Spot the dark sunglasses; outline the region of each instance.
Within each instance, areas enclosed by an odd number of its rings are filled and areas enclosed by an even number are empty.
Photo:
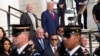
[[[57,41],[59,39],[50,39],[53,41]]]
[[[61,31],[59,32],[65,32],[63,31],[59,30]]]

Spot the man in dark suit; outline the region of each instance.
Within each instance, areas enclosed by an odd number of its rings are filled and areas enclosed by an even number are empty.
[[[16,47],[17,48],[13,49],[10,55],[11,56],[40,56],[40,55],[37,51],[36,49],[30,49],[31,47],[32,46],[28,44],[29,42],[29,25],[12,25],[12,31],[13,43]]]
[[[64,37],[66,38],[63,38],[64,47],[66,48],[65,51],[64,56],[85,56],[85,55],[80,45],[80,37],[81,27],[79,26],[65,26],[64,29]]]
[[[88,41],[86,36],[84,35],[82,35],[81,38],[81,46],[83,50],[84,53],[88,56],[90,55],[88,50],[86,46],[87,46],[87,41]]]
[[[44,32],[43,28],[40,27],[36,29],[36,36],[33,40],[35,44],[35,48],[38,50],[41,55],[43,55],[44,49],[47,48],[47,47],[49,43],[47,39],[46,40],[44,36]]]
[[[32,13],[32,5],[31,4],[27,4],[26,8],[27,12],[22,14],[20,18],[20,23],[21,25],[25,25],[29,24],[30,26],[30,38],[33,38],[35,36],[34,32],[38,26],[37,16],[36,15]]]
[[[41,19],[41,23],[43,28],[45,32],[45,36],[48,37],[48,35],[50,35],[56,33],[56,28],[57,28],[59,23],[57,14],[53,11],[54,2],[50,1],[52,2],[48,2],[47,5],[47,10],[42,13]]]
[[[87,8],[82,12],[83,14],[84,20],[84,24],[82,24],[81,19],[81,12],[78,16],[78,23],[79,25],[84,27],[84,29],[87,29]],[[88,1],[89,0],[75,0],[76,4],[76,9],[78,14],[81,9],[82,11],[83,6],[88,6],[86,5]]]
[[[64,31],[64,27],[62,26],[58,26],[56,32],[58,36],[59,42],[59,47],[61,45],[63,36]]]
[[[60,18],[59,17],[60,21],[60,25],[65,26],[64,16],[66,8],[66,0],[59,0],[58,4],[57,5],[58,15]]]
[[[58,42],[58,38],[57,34],[52,34],[50,37],[50,44],[44,51],[44,56],[59,56],[59,51]]]

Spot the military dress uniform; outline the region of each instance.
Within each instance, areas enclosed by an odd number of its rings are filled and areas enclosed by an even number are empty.
[[[93,55],[96,56],[94,55],[99,56],[100,56],[100,46],[96,48]]]
[[[73,48],[71,48],[72,46],[71,47],[68,47],[68,46],[64,48],[68,50],[65,50],[65,52],[64,52],[64,56],[86,56],[85,53],[83,52],[83,49],[81,48],[81,45],[79,43],[81,42],[76,42],[77,44],[76,46],[73,46]],[[64,38],[67,38],[67,40],[66,41],[68,41],[69,40],[70,41],[71,40],[72,41],[72,38],[73,38],[74,41],[74,37],[71,37],[71,34],[78,34],[78,37],[81,34],[81,26],[72,26],[72,25],[71,26],[66,26],[64,27],[64,34],[63,34]],[[78,39],[80,39],[78,38]],[[76,37],[75,37],[76,38]],[[67,42],[68,43],[68,42]],[[71,44],[71,43],[70,44]],[[67,47],[68,47],[68,48]]]
[[[40,56],[40,55],[37,50],[34,49],[30,51],[29,48],[31,47],[27,46],[19,55],[17,49],[18,48],[13,49],[13,50],[10,55],[11,56]]]
[[[15,48],[13,48],[9,56],[40,56],[40,55],[36,49],[32,48],[32,45],[29,45],[27,41],[26,43],[19,48],[18,48],[17,44]],[[14,38],[18,38],[17,37],[21,32],[25,31],[29,31],[29,29],[28,25],[11,25],[12,27],[12,35]],[[23,40],[23,39],[22,38],[22,40]],[[20,39],[20,41],[21,41],[21,40]]]
[[[75,47],[73,50],[69,51],[65,51],[64,56],[85,56],[85,55],[82,48],[79,46]]]

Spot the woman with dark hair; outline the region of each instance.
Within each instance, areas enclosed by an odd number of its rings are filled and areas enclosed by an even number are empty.
[[[6,37],[6,34],[3,28],[1,26],[0,29],[0,43],[2,40],[3,39]]]
[[[7,38],[6,38],[2,40],[1,45],[1,49],[2,47],[0,54],[0,56],[9,56],[10,51],[11,49],[10,50],[11,46],[11,41]]]
[[[2,43],[4,40],[2,39],[7,39],[5,31],[1,26],[0,29],[0,53],[2,53],[3,48],[2,47]],[[0,56],[1,56],[1,55],[0,54]]]

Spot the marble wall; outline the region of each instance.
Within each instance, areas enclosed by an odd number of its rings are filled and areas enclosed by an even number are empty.
[[[19,0],[0,0],[0,8],[5,10],[8,11],[8,6],[11,5],[11,6],[19,9]],[[5,28],[6,31],[7,28],[7,14],[4,12],[0,10],[0,26]],[[12,16],[11,17],[11,23],[20,23],[18,22],[19,20]],[[15,14],[17,14],[17,12],[12,10],[11,8],[11,12]]]

